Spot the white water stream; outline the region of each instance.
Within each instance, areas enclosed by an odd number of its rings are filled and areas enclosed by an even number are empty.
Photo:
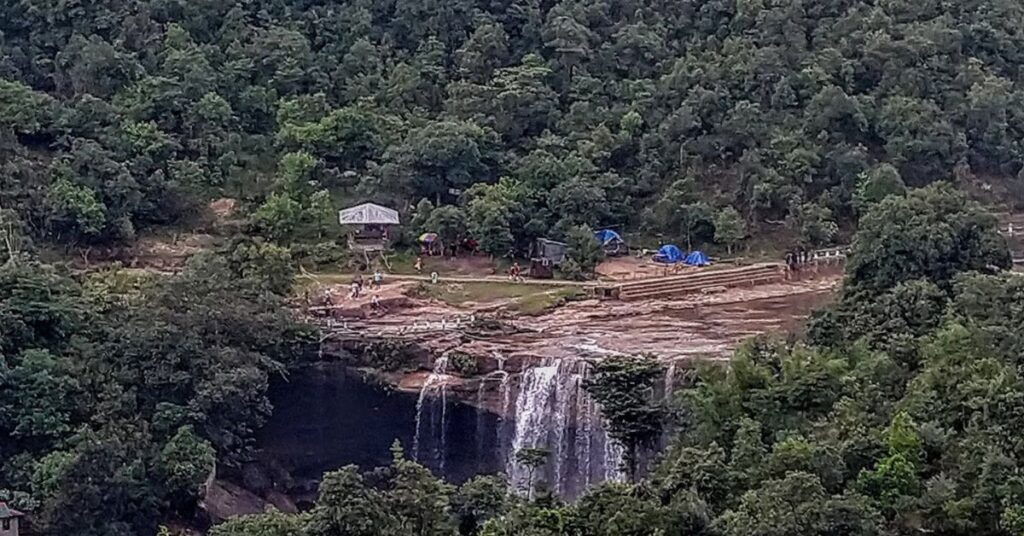
[[[413,458],[421,463],[429,460],[436,460],[442,473],[444,472],[447,435],[447,387],[446,376],[448,361],[448,356],[441,356],[435,360],[432,373],[428,377],[421,388],[416,407],[415,428],[413,446]],[[437,449],[429,453],[430,458],[424,458],[424,454],[421,450],[425,431],[432,437],[439,437]],[[431,393],[435,390],[439,391],[439,396],[431,398]],[[428,418],[424,424],[424,416]],[[439,402],[440,408],[435,407]],[[439,412],[439,419],[435,418]],[[426,426],[430,430],[423,430]]]
[[[482,378],[475,394],[478,409],[474,442],[478,454],[486,448],[495,448],[498,459],[502,460],[511,485],[519,492],[527,494],[531,478],[531,469],[516,461],[515,454],[525,448],[542,448],[550,452],[547,462],[532,475],[534,485],[546,487],[565,499],[575,499],[588,488],[605,481],[622,479],[622,449],[609,438],[597,404],[585,390],[584,383],[589,373],[589,363],[576,359],[555,359],[516,375],[499,369]],[[445,473],[449,436],[447,397],[447,358],[438,359],[420,391],[416,407],[413,455],[417,461]],[[500,405],[500,418],[495,425],[485,426],[484,408],[489,397],[493,405]]]
[[[508,454],[507,473],[514,490],[526,493],[530,484],[530,469],[515,460],[515,453],[526,448],[542,448],[551,452],[548,461],[534,477],[534,484],[541,483],[563,498],[575,498],[590,486],[606,481],[622,479],[622,449],[608,437],[598,406],[585,391],[583,383],[589,371],[589,365],[583,360],[560,359],[524,372],[515,405],[515,425]]]

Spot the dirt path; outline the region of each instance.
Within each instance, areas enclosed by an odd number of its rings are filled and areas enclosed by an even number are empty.
[[[439,276],[438,280],[439,284],[456,283],[512,283],[507,276]],[[596,282],[582,282],[563,280],[524,279],[516,284],[536,286],[559,287],[580,287],[584,288],[594,286]],[[307,273],[300,274],[300,279],[306,279],[325,284],[349,281],[358,274],[328,273]],[[432,278],[428,275],[386,274],[385,281],[402,281],[431,282]],[[362,274],[365,280],[367,278],[366,274]]]

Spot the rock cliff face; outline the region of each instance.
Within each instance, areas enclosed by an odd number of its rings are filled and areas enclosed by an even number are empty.
[[[319,361],[271,387],[275,413],[259,438],[264,462],[282,465],[295,480],[291,487],[309,491],[323,472],[353,463],[369,468],[390,462],[389,446],[397,439],[411,456],[455,483],[482,473],[505,473],[514,487],[525,488],[528,471],[515,462],[514,452],[531,446],[550,450],[549,461],[534,477],[567,499],[575,498],[591,485],[620,478],[621,450],[609,439],[598,407],[582,387],[593,363],[616,353],[652,353],[665,363],[666,377],[660,398],[689,381],[695,360],[723,360],[741,339],[764,331],[795,329],[808,312],[828,298],[827,291],[793,294],[791,288],[768,289],[751,300],[730,302],[727,295],[686,301],[633,303],[579,302],[537,318],[496,318],[428,303],[376,318],[325,323]]]
[[[294,371],[287,382],[274,383],[270,394],[276,411],[258,439],[265,465],[277,464],[285,467],[292,481],[285,483],[301,496],[326,471],[352,463],[369,468],[389,463],[389,446],[397,439],[412,457],[453,482],[461,482],[477,474],[506,473],[515,487],[526,488],[528,469],[514,461],[514,451],[528,447],[546,448],[551,452],[550,461],[535,477],[565,498],[576,498],[587,486],[619,477],[621,452],[608,438],[598,408],[582,387],[590,365],[584,360],[558,360],[517,373],[500,370],[466,380],[445,373],[442,357],[435,372],[427,373],[418,392],[401,390],[379,382],[375,377],[340,363],[321,363]]]

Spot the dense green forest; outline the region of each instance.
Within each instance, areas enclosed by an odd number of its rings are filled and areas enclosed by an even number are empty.
[[[1008,536],[1024,534],[1024,452],[1019,436],[1024,420],[1024,277],[1006,270],[1012,262],[994,217],[949,186],[933,186],[886,197],[867,212],[857,233],[837,303],[813,316],[805,339],[762,337],[746,342],[727,367],[711,364],[699,371],[697,386],[681,391],[670,405],[652,397],[658,365],[647,356],[610,358],[596,364],[596,374],[586,387],[600,399],[613,437],[628,448],[629,481],[598,486],[572,505],[559,502],[539,480],[526,498],[512,494],[500,476],[477,477],[456,489],[395,450],[394,464],[365,474],[350,466],[324,476],[316,506],[301,514],[269,513],[232,520],[211,530],[214,536],[891,536],[921,533]],[[166,532],[158,524],[193,520],[200,491],[208,476],[250,458],[253,434],[268,416],[267,381],[299,358],[310,334],[291,318],[279,293],[289,285],[289,265],[274,255],[237,260],[241,245],[226,253],[199,255],[181,275],[140,277],[119,271],[70,274],[22,255],[0,266],[0,445],[0,499],[33,513],[33,528],[43,536],[146,536]],[[636,471],[636,452],[649,449],[664,425],[672,424],[673,439],[646,476]],[[545,452],[516,453],[544,464]]]
[[[487,254],[521,252],[538,235],[581,241],[587,229],[608,226],[690,243],[715,242],[729,248],[750,235],[813,246],[855,237],[838,303],[814,316],[802,340],[755,339],[737,352],[729,368],[709,368],[669,407],[654,407],[643,392],[615,393],[630,373],[645,382],[653,372],[642,360],[610,360],[591,388],[606,400],[614,436],[637,453],[667,421],[675,427],[672,443],[646,476],[594,489],[575,504],[562,504],[538,486],[529,500],[511,495],[499,477],[480,477],[455,489],[396,451],[394,465],[364,475],[349,467],[325,476],[315,508],[298,516],[274,513],[234,521],[213,529],[216,536],[558,536],[1024,535],[1024,279],[1004,272],[1011,262],[993,217],[970,198],[1024,207],[1024,4],[1016,0],[629,0],[586,1],[354,0],[344,2],[120,0],[111,2],[1,0],[0,16],[0,500],[32,513],[33,529],[42,536],[152,536],[163,522],[193,521],[200,486],[214,470],[234,468],[251,456],[254,433],[270,414],[266,383],[298,359],[311,336],[284,306],[292,281],[292,253],[332,242],[338,206],[369,199],[400,208],[413,230],[434,229],[447,240],[472,235]],[[210,201],[224,197],[240,201],[242,233],[219,250],[195,256],[179,275],[151,276],[114,270],[83,273],[38,260],[49,249],[129,244],[145,233],[202,226]]]
[[[1024,129],[1024,6],[1013,0],[764,1],[760,0],[443,1],[399,0],[313,3],[294,0],[221,2],[146,0],[57,3],[5,0],[0,21],[0,205],[7,242],[70,245],[126,242],[150,228],[194,222],[209,200],[223,196],[241,199],[252,231],[285,244],[324,236],[340,203],[376,199],[407,212],[424,200],[418,223],[452,238],[471,233],[487,253],[520,252],[535,235],[561,237],[578,226],[611,226],[693,243],[716,239],[726,245],[784,222],[793,241],[811,245],[830,243],[870,203],[890,192],[947,179],[991,193],[1007,204],[1023,202]]]
[[[152,536],[159,521],[194,511],[200,487],[217,466],[224,470],[250,458],[254,434],[272,411],[266,393],[269,378],[297,359],[309,333],[295,322],[281,297],[267,290],[271,264],[235,263],[221,255],[195,257],[181,275],[140,277],[110,271],[78,276],[24,257],[9,260],[0,267],[0,500],[31,513],[37,535]]]

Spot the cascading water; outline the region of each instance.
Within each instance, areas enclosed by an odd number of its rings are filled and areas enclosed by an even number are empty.
[[[415,428],[413,446],[413,455],[415,460],[422,463],[435,463],[440,472],[444,474],[447,446],[447,387],[446,376],[448,361],[448,356],[441,356],[435,360],[432,372],[425,381],[420,391],[416,406]],[[433,441],[428,453],[429,457],[424,456],[424,441],[425,437],[430,437]],[[439,391],[438,396],[431,395],[434,390]],[[425,430],[428,436],[424,436]]]
[[[477,391],[476,402],[476,440],[476,449],[480,458],[486,447],[485,426],[484,427],[486,413],[485,408],[485,399],[487,384],[487,377],[480,379]]]
[[[551,452],[548,461],[534,476],[534,483],[542,481],[560,496],[570,499],[577,497],[587,488],[604,481],[621,479],[622,448],[609,438],[597,405],[586,392],[583,385],[590,366],[583,360],[561,359],[523,372],[515,407],[515,423],[506,463],[509,479],[514,489],[525,492],[530,485],[531,469],[515,460],[515,453],[527,448],[542,448]]]
[[[675,384],[675,377],[676,365],[674,361],[671,361],[668,366],[665,374],[664,387],[664,399],[666,404],[670,404],[672,401]]]
[[[475,437],[477,456],[481,466],[497,457],[503,468],[507,460],[508,440],[513,423],[510,399],[511,374],[502,370],[496,370],[481,379],[477,389]],[[497,392],[496,399],[488,396]]]

